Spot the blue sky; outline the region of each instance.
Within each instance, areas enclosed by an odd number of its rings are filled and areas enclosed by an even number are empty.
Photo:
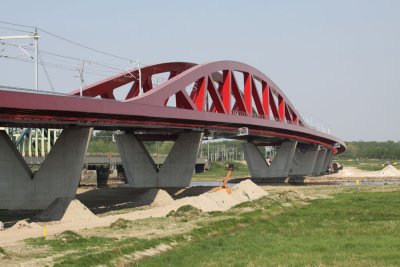
[[[146,64],[168,61],[187,61],[199,63],[226,59],[242,61],[259,69],[272,79],[285,93],[298,110],[306,116],[312,115],[315,120],[321,120],[330,126],[333,134],[345,140],[400,140],[400,109],[398,103],[400,99],[400,1],[251,1],[225,0],[182,1],[176,0],[162,1],[12,1],[2,0],[0,20],[40,27],[48,31],[97,49],[139,60]],[[60,54],[130,67],[130,63],[94,53],[80,47],[63,42],[41,32],[40,49]],[[30,88],[34,86],[32,64],[0,58],[0,85],[11,85]],[[78,72],[54,69],[49,66],[48,71],[56,91],[66,92],[79,87]],[[2,55],[21,56],[21,50],[8,46]],[[40,89],[51,90],[42,70],[40,76]],[[87,84],[108,76],[105,72],[103,77],[94,75],[85,77]],[[18,33],[0,28],[0,36]],[[75,64],[60,61],[57,64]]]

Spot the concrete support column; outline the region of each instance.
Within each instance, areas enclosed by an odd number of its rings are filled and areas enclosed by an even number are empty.
[[[304,176],[311,175],[313,172],[315,164],[317,159],[318,153],[318,146],[312,146],[308,148],[303,150],[296,150],[294,156],[290,169],[289,174],[291,176]]]
[[[322,167],[321,174],[325,174],[332,158],[333,154],[332,150],[327,150],[327,153],[326,153],[324,161]]]
[[[87,128],[80,129],[65,129],[38,171],[34,176],[15,146],[4,131],[0,131],[0,209],[16,209],[35,210],[44,209],[58,197],[74,198],[78,186],[91,133],[91,129]]]
[[[321,173],[323,168],[323,165],[327,151],[327,149],[325,148],[321,148],[318,152],[318,153],[316,161],[313,172],[313,174],[315,174],[317,175]]]
[[[270,165],[267,164],[264,158],[259,150],[255,144],[249,142],[241,144],[247,164],[252,178],[281,178],[288,177],[291,162],[292,162],[296,147],[297,142],[293,141],[289,141],[287,142],[283,142],[277,151],[275,156],[273,160]]]
[[[116,135],[116,139],[122,162],[130,187],[139,188],[180,187],[186,187],[190,185],[191,178],[194,170],[198,152],[202,137],[202,133],[180,133],[171,151],[160,169],[159,170],[141,141],[138,140],[134,134],[126,134]]]

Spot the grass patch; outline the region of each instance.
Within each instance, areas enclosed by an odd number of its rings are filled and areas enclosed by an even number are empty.
[[[144,266],[259,266],[398,266],[400,262],[400,234],[398,230],[400,226],[400,192],[373,193],[365,192],[354,192],[338,195],[331,199],[318,200],[307,206],[297,209],[292,209],[278,216],[266,219],[262,210],[246,213],[237,220],[233,219],[214,223],[211,229],[207,226],[193,231],[203,236],[188,245],[177,248],[156,257],[149,258],[140,263]]]
[[[126,229],[130,226],[131,222],[131,221],[121,218],[118,219],[110,225],[110,228],[115,229]]]
[[[176,211],[172,210],[167,216],[168,217],[174,217],[191,216],[196,216],[201,214],[202,212],[202,211],[196,208],[191,205],[186,205],[179,207]]]
[[[4,248],[0,247],[0,254],[7,255],[6,250],[5,252]]]
[[[65,231],[58,235],[53,239],[47,239],[42,237],[40,238],[32,238],[25,241],[26,243],[36,247],[41,246],[48,246],[55,251],[75,250],[84,249],[90,247],[95,247],[100,245],[109,244],[114,240],[110,238],[100,237],[94,236],[86,238],[72,231]]]
[[[63,255],[55,259],[55,266],[94,266],[99,265],[114,266],[119,264],[149,266],[259,266],[368,266],[399,265],[400,243],[400,234],[397,230],[400,226],[400,192],[376,193],[361,192],[351,188],[350,193],[340,194],[331,199],[317,200],[306,206],[302,204],[304,200],[290,198],[286,195],[270,195],[252,202],[243,203],[226,212],[200,213],[193,206],[184,206],[169,216],[189,219],[196,216],[207,216],[213,220],[201,220],[195,229],[179,235],[151,239],[125,238],[85,237],[68,230],[52,239],[39,238],[28,240],[29,245],[38,246],[46,245],[54,252],[63,252]],[[172,250],[150,258],[145,258],[137,262],[132,257],[134,253],[158,246],[162,244],[173,244]],[[131,222],[126,220],[117,220],[110,229],[128,229]],[[283,207],[281,203],[291,203],[292,207]],[[236,209],[252,208],[242,212]]]

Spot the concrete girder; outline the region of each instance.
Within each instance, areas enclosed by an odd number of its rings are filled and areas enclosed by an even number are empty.
[[[249,142],[241,144],[247,164],[252,178],[283,178],[288,177],[289,173],[290,166],[294,155],[297,143],[296,141],[289,141],[287,142],[283,142],[279,148],[273,160],[270,165],[267,164],[264,158],[259,150],[255,144]]]
[[[116,139],[122,162],[130,187],[139,188],[181,187],[189,187],[202,137],[202,133],[196,132],[184,133],[179,134],[177,139],[162,167],[159,170],[141,141],[133,134],[125,134],[117,135]]]
[[[5,131],[0,131],[0,209],[19,210],[17,209],[32,210],[44,209],[58,197],[63,197],[74,198],[81,177],[81,173],[83,166],[91,133],[91,128],[79,128],[75,129],[66,129],[65,128],[37,173],[33,175],[26,163],[17,149],[8,136]]]

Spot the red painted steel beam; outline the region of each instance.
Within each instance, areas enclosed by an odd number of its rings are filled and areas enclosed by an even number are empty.
[[[191,97],[195,103],[197,110],[204,111],[205,97],[207,89],[207,84],[208,80],[207,77],[203,77],[198,81],[196,83],[196,91],[193,95],[193,97]]]
[[[264,113],[267,119],[271,115],[269,114],[270,108],[270,99],[269,101],[270,93],[269,86],[267,82],[263,81],[262,84],[262,101],[263,105]]]
[[[231,88],[232,84],[231,80],[232,78],[232,74],[231,70],[223,70],[223,82],[221,96],[224,107],[226,113],[229,114],[231,113]]]
[[[253,77],[251,77],[250,80],[251,80],[252,88],[252,96],[257,110],[258,114],[264,116],[265,114],[263,107],[262,102],[259,96],[256,85],[255,84]]]
[[[245,104],[247,111],[250,116],[252,115],[252,78],[250,74],[246,72],[244,74],[244,98]]]
[[[234,73],[231,73],[231,82],[232,88],[231,86],[232,91],[232,95],[234,96],[236,102],[235,103],[233,110],[242,112],[246,114],[247,114],[247,108],[244,101],[242,94],[238,86]]]

